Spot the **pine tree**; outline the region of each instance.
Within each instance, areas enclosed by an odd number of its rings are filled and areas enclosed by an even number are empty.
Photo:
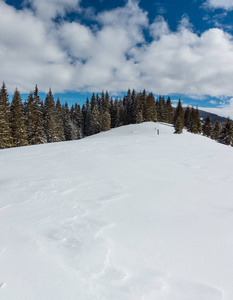
[[[213,129],[211,139],[212,137],[212,139],[217,141],[219,138],[221,130],[220,124],[218,120],[218,118],[215,123],[215,125]]]
[[[157,114],[155,101],[154,97],[152,93],[151,93],[147,96],[145,111],[145,116],[144,120],[147,122],[148,121],[152,121],[156,122],[157,120]]]
[[[5,84],[3,81],[2,87],[0,93],[0,149],[8,148],[12,146],[13,145],[13,141],[11,133],[10,124],[10,106],[8,98],[8,95]]]
[[[39,97],[38,92],[38,88],[36,85],[34,92],[29,94],[28,98],[25,102],[24,106],[26,121],[26,126],[28,138],[28,142],[30,145],[41,144],[46,143],[47,141],[44,131],[43,120],[43,115],[41,109],[41,104],[42,102]]]
[[[226,145],[230,145],[233,146],[233,126],[232,121],[228,118],[225,123],[221,131],[219,138],[219,142]]]
[[[119,127],[120,125],[120,112],[118,99],[116,99],[114,100],[113,113],[111,117],[111,126],[112,128]]]
[[[176,119],[176,121],[174,125],[175,132],[173,133],[180,134],[181,134],[183,130],[183,121],[180,116]]]
[[[190,128],[189,131],[195,134],[203,132],[202,131],[202,127],[200,118],[198,108],[196,108],[196,109],[192,107],[191,112]]]
[[[102,131],[106,131],[110,130],[111,126],[111,117],[109,113],[110,112],[105,111],[103,114],[102,125]]]
[[[191,110],[189,106],[187,106],[186,110],[185,108],[184,119],[184,125],[188,131],[191,131],[192,123],[191,118],[192,120],[191,114]]]
[[[109,100],[110,100],[109,96],[108,91],[106,91],[105,95],[103,90],[102,92],[101,97],[101,106],[103,113],[105,112],[109,112]]]
[[[91,111],[93,111],[94,107],[96,107],[97,106],[98,108],[98,105],[95,94],[93,92],[92,97],[90,103],[91,107]]]
[[[27,133],[28,139],[28,143],[30,144],[34,144],[30,141],[33,139],[36,123],[35,125],[34,112],[34,101],[32,92],[31,92],[28,97],[24,104],[25,118],[26,119],[25,122]]]
[[[134,89],[133,88],[131,95],[131,123],[134,124],[136,123],[135,112],[136,105],[136,101],[137,95]]]
[[[26,128],[25,124],[25,120],[22,101],[19,91],[16,89],[14,93],[14,94],[10,108],[11,114],[10,124],[12,132],[13,142],[13,146],[17,147],[21,146],[25,146],[28,145]]]
[[[84,136],[89,136],[90,134],[90,129],[91,113],[91,108],[90,103],[88,97],[85,104],[85,105],[82,106],[83,121],[84,125]]]
[[[157,117],[159,122],[167,122],[166,106],[165,99],[165,98],[160,95],[158,100],[156,101]]]
[[[74,140],[78,139],[78,131],[76,127],[72,121],[71,119],[71,115],[69,107],[67,101],[63,107],[63,124],[65,139],[67,141]]]
[[[59,141],[57,124],[57,120],[55,104],[54,98],[52,93],[51,89],[50,89],[46,97],[44,105],[44,124],[45,132],[47,137],[47,141],[48,143],[52,142],[56,142]]]
[[[111,128],[114,128],[115,126],[115,115],[114,104],[113,99],[111,96],[109,107],[109,111],[111,119]]]
[[[174,111],[172,106],[170,97],[167,98],[166,106],[167,122],[167,123],[172,124],[173,122],[173,111]]]
[[[142,115],[143,121],[144,122],[145,120],[146,113],[146,109],[147,99],[146,90],[144,89],[142,93],[140,94],[141,98],[140,96],[141,108]]]
[[[126,111],[125,111],[122,99],[119,99],[118,105],[119,109],[119,117],[120,115],[119,122],[119,126],[126,125],[127,125],[127,122]]]
[[[101,130],[101,128],[100,115],[96,101],[91,101],[91,108],[90,125],[90,132],[91,136],[93,134],[99,133]],[[94,97],[94,94],[93,95]]]
[[[197,126],[197,133],[202,133],[202,126],[200,117],[198,107],[196,107],[195,112],[195,119]]]
[[[202,131],[204,136],[211,137],[213,129],[212,127],[211,118],[210,116],[207,116],[204,123],[202,127]]]
[[[138,94],[137,93],[135,101],[134,114],[134,121],[137,125],[138,124],[143,122],[142,107],[141,96],[142,95]]]
[[[81,110],[80,105],[79,106],[76,102],[74,108],[74,113],[73,122],[75,125],[77,129],[78,135],[78,139],[82,139],[84,135],[83,130],[83,118]]]
[[[176,132],[177,130],[176,131],[177,126],[180,128],[179,131],[181,130],[181,132],[182,132],[184,125],[184,112],[181,102],[180,98],[178,104],[179,105],[177,105],[174,116],[173,123],[175,127],[175,130],[176,134],[177,133],[179,132]]]
[[[126,96],[125,96],[123,100],[124,106],[126,112],[127,124],[132,124],[134,122],[133,115],[133,102],[131,94],[131,90],[129,88]]]
[[[57,127],[57,136],[59,141],[65,141],[64,127],[63,122],[63,111],[60,101],[59,97],[56,102],[56,111]]]

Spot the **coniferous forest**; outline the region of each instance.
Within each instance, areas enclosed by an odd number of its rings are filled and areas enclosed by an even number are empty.
[[[3,83],[0,92],[0,149],[23,146],[63,141],[77,140],[94,134],[124,125],[131,124],[136,124],[149,121],[170,123],[174,125],[174,133],[182,133],[184,127],[190,132],[197,134],[202,134],[224,144],[233,146],[233,124],[229,117],[222,127],[218,120],[213,126],[209,116],[201,124],[198,108],[191,107],[183,108],[180,99],[175,110],[172,106],[170,96],[165,101],[165,97],[160,96],[155,100],[153,94],[145,91],[137,93],[133,90],[128,90],[127,94],[122,98],[111,98],[107,91],[100,94],[93,93],[91,99],[87,99],[85,103],[81,106],[76,103],[69,108],[67,101],[63,106],[58,98],[55,102],[51,89],[49,91],[44,101],[40,99],[37,85],[28,97],[23,103],[19,90],[15,90],[11,103],[10,102],[5,83]]]

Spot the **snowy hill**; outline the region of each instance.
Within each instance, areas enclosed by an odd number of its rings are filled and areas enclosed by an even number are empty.
[[[233,200],[232,194],[233,180],[233,152],[232,148],[215,142],[207,138],[185,132],[180,135],[174,135],[172,127],[166,124],[144,123],[145,124],[125,126],[78,141],[42,145],[2,150],[0,154],[0,220],[0,299],[5,300],[130,300],[208,300],[233,299]],[[156,134],[155,127],[160,130],[160,135]]]

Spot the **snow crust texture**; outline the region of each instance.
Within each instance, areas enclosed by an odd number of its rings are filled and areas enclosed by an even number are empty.
[[[5,300],[139,300],[233,300],[233,295],[233,152],[231,147],[224,146],[204,137],[190,134],[186,132],[180,135],[174,135],[171,125],[155,123],[143,123],[145,124],[125,126],[78,141],[51,144],[2,150],[0,154],[0,290],[0,299]],[[158,136],[155,127],[161,132]]]

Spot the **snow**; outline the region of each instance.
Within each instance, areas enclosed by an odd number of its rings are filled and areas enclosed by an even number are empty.
[[[91,300],[140,300],[233,300],[233,201],[232,197],[233,175],[233,151],[231,147],[219,144],[205,137],[184,132],[180,135],[174,135],[171,125],[159,123],[146,123],[138,125],[131,125],[122,127],[77,141],[50,144],[10,149],[0,151],[0,284],[0,299],[7,300]],[[161,132],[158,136],[155,127]]]

